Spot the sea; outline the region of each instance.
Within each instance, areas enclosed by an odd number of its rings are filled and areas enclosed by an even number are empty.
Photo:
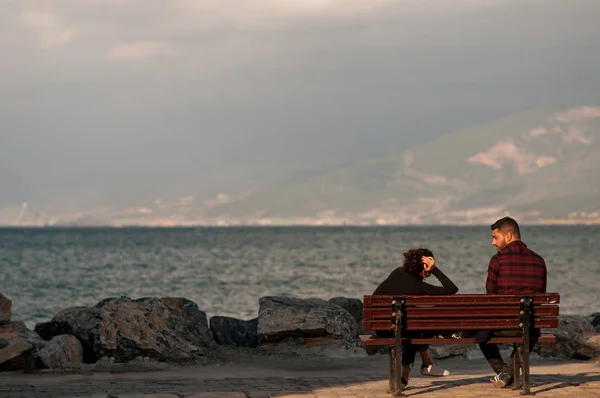
[[[391,271],[402,264],[403,252],[411,248],[427,247],[434,252],[437,265],[459,286],[459,293],[484,293],[489,258],[495,253],[489,227],[416,226],[412,227],[216,227],[180,228],[0,228],[0,292],[14,301],[12,319],[24,321],[30,329],[38,322],[49,320],[60,310],[73,306],[92,306],[106,297],[126,296],[131,298],[175,296],[191,299],[210,317],[217,315],[248,319],[258,316],[259,300],[262,296],[282,295],[303,298],[315,297],[327,300],[339,296],[357,298],[370,294]],[[523,242],[546,259],[548,270],[548,291],[561,293],[561,313],[585,315],[600,311],[600,226],[521,226]],[[428,281],[433,284],[439,284],[432,276]]]

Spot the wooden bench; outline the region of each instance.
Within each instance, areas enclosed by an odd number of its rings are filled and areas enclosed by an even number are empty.
[[[475,337],[461,338],[420,338],[406,339],[402,337],[408,332],[430,332],[435,331],[437,335],[460,331],[499,331],[512,330],[521,331],[521,337],[492,337],[487,342],[501,344],[517,344],[519,354],[515,366],[514,389],[521,389],[520,369],[523,375],[523,388],[522,395],[531,395],[529,379],[529,346],[537,342],[544,343],[556,342],[556,338],[543,329],[558,328],[558,322],[560,294],[554,293],[528,295],[465,294],[446,296],[364,296],[363,331],[394,331],[394,338],[381,338],[371,335],[361,335],[360,340],[363,346],[390,346],[389,390],[394,396],[402,395],[401,370],[401,344],[404,339],[414,344],[475,344]],[[534,328],[542,329],[542,334],[537,338],[530,337],[530,330]]]

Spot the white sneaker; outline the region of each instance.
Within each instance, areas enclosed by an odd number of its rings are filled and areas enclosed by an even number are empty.
[[[434,364],[426,367],[422,367],[421,370],[421,375],[425,376],[440,377],[445,376],[449,376],[450,372],[447,370],[440,367],[436,364]]]

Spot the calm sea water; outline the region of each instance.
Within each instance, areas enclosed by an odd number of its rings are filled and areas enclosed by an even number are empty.
[[[222,315],[248,319],[257,316],[259,298],[268,295],[329,298],[339,296],[359,298],[369,293],[403,260],[402,252],[411,247],[428,247],[434,252],[439,267],[453,279],[463,293],[483,293],[488,260],[495,252],[488,227],[392,227],[289,228],[282,228],[80,229],[0,229],[0,292],[13,299],[13,320],[25,320],[30,328],[37,322],[48,320],[58,311],[70,306],[93,305],[103,298],[123,295],[135,298],[146,296],[181,296],[196,302],[209,316]],[[546,259],[549,272],[548,290],[562,293],[562,313],[587,315],[600,309],[600,247],[598,243],[600,227],[526,227],[522,228],[523,240]]]

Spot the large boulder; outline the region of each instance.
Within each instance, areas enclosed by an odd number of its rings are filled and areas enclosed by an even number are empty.
[[[592,325],[596,330],[596,331],[600,333],[600,313],[594,313],[589,316],[588,319]]]
[[[328,301],[343,308],[350,313],[355,320],[357,324],[359,330],[362,330],[363,314],[363,302],[359,299],[353,298],[337,297],[332,298]]]
[[[0,371],[11,370],[24,370],[29,371],[34,369],[37,356],[40,350],[43,349],[46,343],[37,333],[28,329],[23,322],[8,322],[0,325]]]
[[[440,345],[430,345],[430,353],[433,359],[442,359],[454,356],[462,356],[469,360],[484,358],[483,353],[477,344],[444,344]],[[512,351],[513,344],[498,344],[498,347],[504,357],[509,357]]]
[[[41,365],[41,367],[51,369],[64,369],[79,365],[83,362],[83,349],[81,344],[76,337],[69,335],[60,335],[51,339],[41,351],[39,352],[38,361]]]
[[[258,322],[258,318],[246,321],[234,318],[221,316],[215,316],[210,318],[210,328],[216,342],[221,345],[227,345],[241,347],[249,347],[254,348],[258,346],[258,337],[257,332]]]
[[[70,307],[56,314],[51,321],[38,324],[35,327],[35,331],[39,333],[44,339],[49,340],[58,335],[71,335],[76,337],[80,341],[83,351],[83,361],[86,363],[94,363],[98,359],[104,356],[113,356],[117,343],[117,338],[116,323],[112,321],[111,315],[106,310],[90,307]]]
[[[12,301],[6,297],[1,293],[0,294],[0,324],[6,323],[10,321],[11,317],[11,315]]]
[[[598,334],[588,336],[584,338],[583,345],[582,354],[586,357],[597,359],[600,359],[600,334],[596,333]]]
[[[441,345],[434,345],[430,346],[430,354],[433,359],[442,359],[447,358],[453,356],[460,356],[477,347],[476,345],[454,344],[445,344]]]
[[[49,342],[53,337],[61,335],[75,335],[71,326],[68,322],[60,321],[50,321],[36,324],[34,330],[41,338]]]
[[[595,329],[586,317],[581,316],[563,315],[559,315],[559,325],[557,329],[552,329],[552,333],[557,337],[557,342],[540,344],[536,347],[536,351],[543,356],[552,356],[567,359],[589,359],[594,357],[599,353],[600,346]]]
[[[327,355],[339,355],[341,350],[350,350],[357,345],[358,328],[355,320],[349,312],[339,306],[324,300],[315,298],[305,299],[277,296],[262,297],[259,301],[258,333],[259,347],[264,350],[274,350],[284,353],[321,353]]]
[[[33,370],[35,367],[35,354],[30,343],[24,340],[20,340],[13,342],[9,342],[7,345],[0,349],[0,371],[23,369],[27,371]]]
[[[184,298],[161,298],[151,297],[132,300],[126,297],[104,299],[93,307],[71,307],[60,312],[49,322],[35,327],[49,337],[61,334],[68,334],[77,337],[83,346],[84,362],[94,362],[103,357],[115,358],[115,362],[127,362],[139,356],[170,362],[192,362],[208,355],[216,345],[208,328],[206,314],[198,309],[196,304]]]

